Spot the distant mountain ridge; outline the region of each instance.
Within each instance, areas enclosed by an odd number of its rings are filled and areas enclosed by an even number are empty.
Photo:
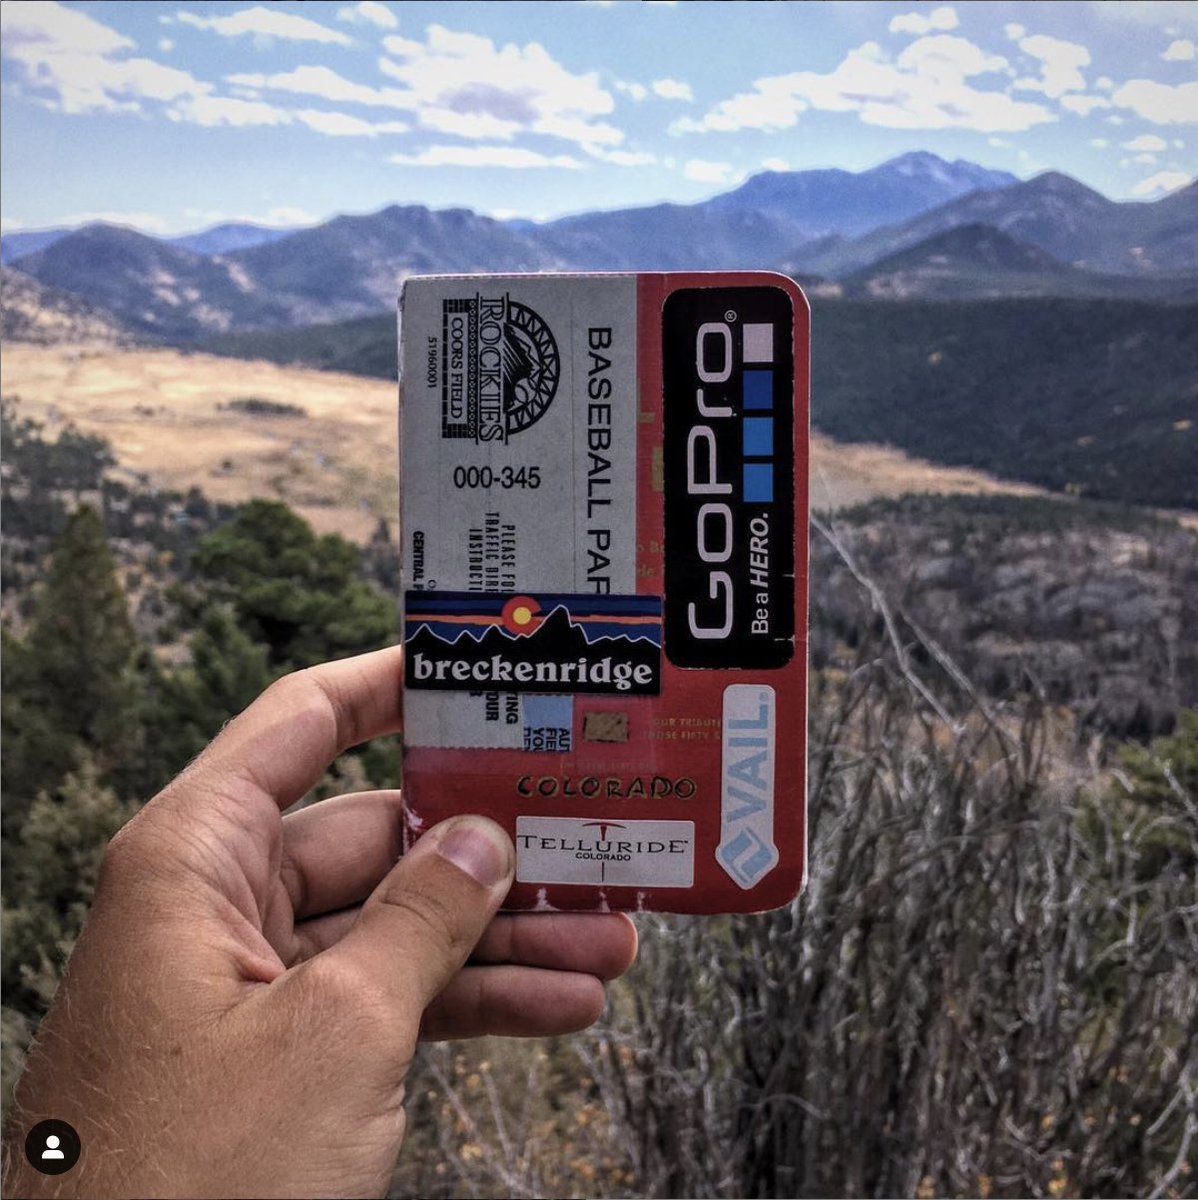
[[[908,221],[881,226],[853,240],[796,251],[795,262],[818,273],[842,277],[937,234],[962,225],[984,223],[1043,250],[1061,262],[1089,270],[1133,275],[1164,271],[1198,271],[1198,181],[1153,202],[1114,202],[1061,172],[1048,172],[997,191],[973,192],[926,211]]]
[[[1031,269],[1035,286],[1009,267],[984,266],[990,282],[978,290],[978,264],[961,252],[938,272],[923,270],[925,285],[936,275],[935,296],[1002,294],[1008,284],[1019,294],[1102,294],[1102,274],[1155,278],[1166,273],[1198,273],[1198,184],[1153,203],[1115,203],[1058,172],[1021,182],[1007,173],[916,152],[856,174],[844,171],[767,172],[707,201],[584,213],[541,224],[493,219],[467,210],[393,205],[370,215],[338,217],[317,226],[289,232],[235,225],[168,242],[110,225],[91,225],[60,237],[18,258],[20,271],[104,308],[135,330],[163,340],[189,341],[216,333],[288,328],[366,316],[392,307],[404,277],[421,272],[766,268],[841,279],[870,293],[860,274],[867,267],[962,226],[987,226],[1056,260]],[[1108,294],[1142,294],[1113,282]],[[1068,268],[1099,273],[1082,280]]]
[[[739,187],[708,202],[711,207],[721,212],[754,211],[777,215],[802,213],[801,220],[812,238],[828,235],[857,236],[880,226],[911,218],[927,209],[978,190],[999,190],[1018,184],[1018,178],[1008,172],[989,169],[959,159],[950,163],[928,152],[912,152],[857,174],[837,169],[796,172],[767,172],[755,175]]]
[[[248,222],[224,222],[200,231],[166,239],[171,245],[203,255],[224,254],[279,240],[297,232],[306,226],[281,227],[264,225]]]
[[[1166,300],[1191,304],[1198,299],[1198,272],[1174,277],[1113,275],[1090,271],[1063,263],[1031,243],[1019,240],[992,225],[974,223],[955,226],[875,262],[842,279],[844,296],[896,300],[925,299],[977,299],[1024,296],[1084,296]]]

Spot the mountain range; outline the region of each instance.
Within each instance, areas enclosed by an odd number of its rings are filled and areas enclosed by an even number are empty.
[[[341,217],[297,232],[234,224],[167,241],[108,224],[4,237],[5,261],[43,284],[80,297],[144,337],[186,343],[218,333],[301,326],[364,316],[392,308],[403,277],[420,272],[770,268],[804,277],[833,279],[848,293],[877,296],[1096,295],[1192,298],[1198,271],[1198,183],[1151,203],[1116,203],[1055,171],[1021,182],[1010,174],[922,153],[907,154],[859,174],[836,170],[762,173],[726,193],[696,204],[667,204],[579,214],[544,223],[498,220],[463,209],[433,210],[421,205],[391,206],[373,214]]]

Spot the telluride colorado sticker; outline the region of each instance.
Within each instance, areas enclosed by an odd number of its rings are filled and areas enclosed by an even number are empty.
[[[806,859],[805,805],[808,397],[809,312],[796,284],[768,272],[688,274],[413,277],[401,300],[401,468],[404,635],[404,771],[407,844],[443,818],[465,811],[484,813],[507,828],[517,851],[516,881],[506,903],[510,909],[629,909],[702,913],[758,911],[786,903],[803,887]]]

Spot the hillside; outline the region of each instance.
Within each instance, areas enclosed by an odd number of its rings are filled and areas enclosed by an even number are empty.
[[[1117,301],[1056,299],[897,304],[827,301],[815,310],[813,325],[813,420],[823,431],[840,440],[884,442],[938,462],[962,464],[1058,490],[1133,503],[1198,509],[1198,308]]]
[[[5,392],[19,398],[23,413],[54,426],[70,420],[84,433],[103,437],[112,445],[122,468],[157,487],[182,492],[197,486],[214,501],[231,505],[258,495],[285,500],[323,532],[336,531],[363,542],[381,519],[392,519],[397,510],[397,391],[392,379],[376,379],[159,349],[89,354],[83,371],[72,348],[13,345],[5,351]],[[1032,489],[995,480],[964,468],[941,468],[887,448],[870,445],[843,446],[817,434],[812,444],[812,504],[828,510],[907,492],[1031,493]],[[394,325],[389,319],[390,332],[375,342],[380,354],[394,352]]]
[[[1103,274],[1064,264],[1034,245],[1011,236],[990,225],[974,223],[954,227],[886,257],[843,278],[845,296],[894,300],[917,299],[976,299],[1023,296],[1034,297],[1061,296],[1168,300],[1191,303],[1198,299],[1198,270],[1189,276],[1128,276]]]
[[[1031,298],[963,302],[815,301],[813,319],[812,418],[815,427],[841,442],[882,443],[937,463],[976,468],[1003,478],[1125,502],[1198,509],[1198,307],[1129,301]],[[213,339],[205,347],[215,353],[394,378],[395,324],[390,315],[340,325]],[[1027,260],[1016,245],[1016,265]]]
[[[855,239],[795,251],[790,261],[802,268],[839,278],[959,225],[984,223],[1049,253],[1059,261],[1094,271],[1127,274],[1198,271],[1198,182],[1152,203],[1114,202],[1064,174],[1051,171],[1004,189],[972,193],[922,213],[911,220],[884,226]]]
[[[63,343],[114,346],[132,345],[137,339],[134,334],[111,314],[72,295],[47,286],[13,268],[4,268],[0,273],[0,338],[5,342],[25,342],[49,345]]]
[[[163,339],[190,339],[205,331],[220,331],[246,324],[287,324],[290,310],[271,295],[256,291],[230,259],[208,258],[123,227],[94,223],[20,259],[20,270],[42,282],[103,307],[137,332]]]

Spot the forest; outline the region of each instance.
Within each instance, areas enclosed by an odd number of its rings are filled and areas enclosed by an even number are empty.
[[[409,1089],[409,1141],[392,1186],[394,1196],[1194,1196],[1198,1108],[1198,657],[1198,537],[1172,520],[1080,498],[910,497],[817,516],[812,525],[809,887],[792,906],[759,917],[706,919],[640,917],[641,960],[611,992],[606,1016],[593,1031],[545,1042],[484,1041],[426,1046]],[[393,530],[384,521],[365,547],[315,531],[282,503],[259,500],[233,507],[116,478],[109,446],[69,428],[52,438],[10,398],[3,403],[5,545],[3,561],[3,989],[4,1101],[82,923],[105,844],[117,828],[271,680],[290,670],[394,641],[398,582]],[[400,782],[399,745],[386,738],[342,756],[304,804],[343,791]]]
[[[1012,298],[964,301],[872,301],[819,299],[813,310],[811,425],[841,442],[881,442],[941,464],[970,466],[1065,493],[1132,504],[1198,508],[1198,429],[1194,399],[1198,385],[1198,321],[1195,307],[1108,299]],[[392,378],[394,374],[395,319],[386,315],[294,330],[223,335],[204,344],[205,351]]]

